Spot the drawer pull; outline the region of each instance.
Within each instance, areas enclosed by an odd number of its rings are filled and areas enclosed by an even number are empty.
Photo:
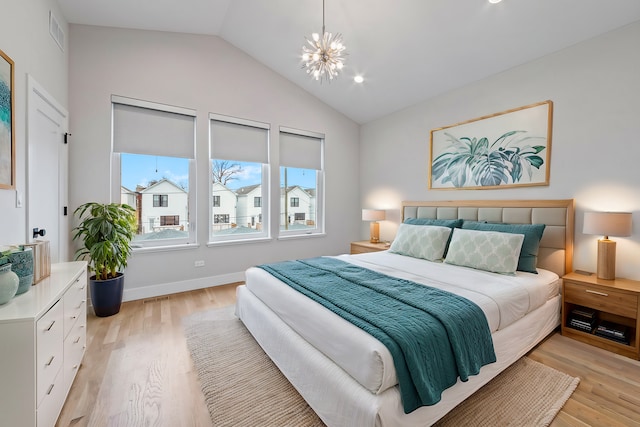
[[[51,366],[52,363],[55,358],[55,356],[51,356],[51,357],[48,363],[45,364],[45,366]]]
[[[49,326],[45,329],[45,332],[50,331],[56,322],[54,319]]]
[[[47,390],[47,395],[50,395],[55,385],[56,384],[51,384],[49,387],[48,392]]]
[[[587,289],[586,292],[602,296],[608,297],[608,294],[606,293],[595,291]]]
[[[76,344],[80,341],[81,337],[79,335],[74,341],[73,343]]]
[[[85,302],[87,301],[84,300],[82,301],[81,301],[77,307],[76,308],[76,309],[80,309]]]

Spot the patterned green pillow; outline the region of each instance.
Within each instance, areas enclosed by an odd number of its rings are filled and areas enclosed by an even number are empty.
[[[463,223],[463,219],[442,219],[420,218],[407,218],[403,223],[414,225],[424,225],[445,226],[451,228],[461,228]],[[443,257],[446,257],[447,252],[451,237],[450,233],[444,252]]]
[[[545,229],[545,224],[518,224],[496,223],[487,223],[471,221],[464,221],[461,228],[466,229],[470,229],[484,231],[490,231],[520,234],[524,234],[524,239],[520,253],[517,270],[537,274],[537,265],[539,244]]]
[[[480,231],[468,229],[454,229],[445,263],[463,266],[503,274],[514,274],[517,267],[520,252],[524,238],[524,234],[518,234],[488,231]]]
[[[448,227],[440,226],[418,225],[403,224],[399,227],[398,232],[389,250],[390,252],[413,257],[434,261],[442,259],[447,242],[452,229]]]

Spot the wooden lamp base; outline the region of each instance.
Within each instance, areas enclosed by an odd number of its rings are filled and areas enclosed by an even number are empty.
[[[379,223],[376,221],[374,221],[370,223],[370,242],[373,243],[379,243]]]
[[[611,280],[615,279],[616,249],[616,242],[605,238],[598,240],[598,248],[597,271],[597,278],[607,280]]]

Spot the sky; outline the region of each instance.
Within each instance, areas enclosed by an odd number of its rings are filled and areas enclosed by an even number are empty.
[[[155,156],[130,154],[122,153],[121,158],[121,184],[130,190],[135,190],[137,185],[147,186],[150,181],[166,178],[188,190],[188,171],[189,159]],[[237,162],[243,166],[243,173],[227,184],[230,189],[235,189],[260,182],[260,166],[254,163]],[[304,188],[315,188],[315,171],[292,168],[288,168],[287,178],[289,186],[294,185],[299,185]],[[282,187],[284,179],[282,175],[280,181]]]

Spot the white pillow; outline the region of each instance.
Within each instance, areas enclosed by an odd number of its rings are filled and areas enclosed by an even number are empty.
[[[488,231],[482,231],[467,229],[455,229],[449,246],[445,263],[463,266],[503,274],[515,274],[521,249],[524,238],[524,234],[518,234]]]
[[[452,228],[440,226],[420,225],[413,225],[402,223],[399,228],[396,236],[389,250],[390,252],[413,257],[425,259],[432,261],[441,260],[443,256],[448,239]]]

